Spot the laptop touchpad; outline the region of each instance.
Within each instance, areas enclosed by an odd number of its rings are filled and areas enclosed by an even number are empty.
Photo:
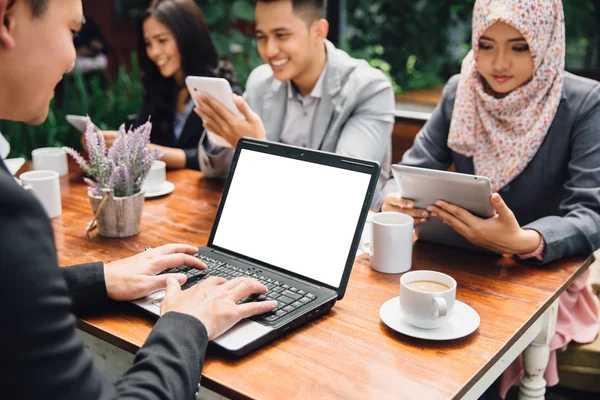
[[[261,324],[251,320],[246,319],[246,320],[241,321],[223,335],[213,341],[216,344],[228,350],[233,351],[239,350],[248,344],[273,331],[273,328]]]

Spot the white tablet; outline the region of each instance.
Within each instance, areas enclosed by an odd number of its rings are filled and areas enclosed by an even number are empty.
[[[402,198],[414,200],[416,208],[426,209],[430,205],[434,205],[436,200],[442,200],[461,207],[482,218],[489,218],[496,214],[490,200],[492,194],[490,182],[487,177],[444,171],[399,165],[392,165],[392,172]],[[475,246],[462,236],[436,218],[430,217],[425,223],[418,225],[415,229],[420,240],[488,252],[492,251]]]
[[[66,120],[81,133],[85,133],[86,131],[86,116],[68,114],[70,115],[66,115]],[[101,131],[96,125],[92,123],[96,132],[100,132]]]
[[[192,76],[188,76],[185,81],[189,92],[196,105],[195,97],[199,96],[205,93],[209,95],[222,105],[234,115],[240,118],[246,119],[236,106],[233,100],[233,92],[230,84],[226,79],[222,78]],[[211,132],[207,131],[209,138],[214,145],[225,147],[233,147],[226,140]]]

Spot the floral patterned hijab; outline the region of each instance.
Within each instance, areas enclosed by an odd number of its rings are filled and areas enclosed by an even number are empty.
[[[477,0],[473,12],[472,50],[468,53],[463,62],[448,139],[449,148],[467,157],[473,157],[475,174],[489,177],[494,191],[503,188],[523,171],[533,158],[541,145],[555,116],[561,97],[564,79],[565,40],[563,7],[561,0]],[[529,45],[534,65],[532,80],[499,99],[485,92],[476,63],[480,38],[487,29],[499,20],[520,31]]]

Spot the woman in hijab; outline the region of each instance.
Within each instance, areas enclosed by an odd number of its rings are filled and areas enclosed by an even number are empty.
[[[416,224],[425,223],[430,218],[438,218],[478,246],[506,254],[511,254],[531,263],[543,264],[574,254],[590,254],[600,247],[600,83],[564,72],[565,49],[564,16],[561,0],[476,0],[473,17],[472,49],[464,59],[460,75],[451,78],[445,87],[441,101],[415,140],[413,147],[404,155],[401,164],[446,171],[453,163],[457,172],[489,176],[494,193],[490,200],[498,214],[493,218],[481,219],[460,208],[442,201],[425,209],[415,209],[412,200],[401,198],[392,179],[384,187],[385,200],[381,210],[402,212],[413,216]],[[582,343],[593,341],[598,331],[598,302],[586,282],[589,275],[587,270],[573,282],[560,298],[556,333],[550,345],[552,351],[545,378],[549,386],[559,383],[554,350],[564,347],[572,340]],[[505,396],[510,386],[516,384],[523,371],[520,357],[502,376],[501,395]]]

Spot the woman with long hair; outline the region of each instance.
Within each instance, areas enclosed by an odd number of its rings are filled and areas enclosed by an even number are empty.
[[[441,101],[415,140],[413,147],[404,155],[401,164],[443,170],[454,164],[457,172],[488,176],[494,192],[490,200],[497,213],[495,217],[483,219],[441,200],[425,209],[415,209],[413,200],[401,198],[392,179],[384,187],[385,200],[381,210],[402,212],[415,217],[415,224],[427,223],[429,218],[437,218],[454,229],[476,245],[538,264],[544,264],[574,254],[590,254],[600,247],[600,123],[600,83],[565,72],[565,33],[563,8],[560,0],[477,0],[473,14],[472,49],[463,62],[460,75],[451,78],[444,89]],[[598,302],[587,283],[589,269],[576,279],[560,297],[557,328],[550,346],[551,350],[562,348],[572,340],[582,343],[593,341],[598,332]],[[502,396],[517,382],[523,370],[519,359],[509,367],[502,380]],[[544,376],[549,386],[559,382],[554,350]]]
[[[235,91],[240,92],[239,86],[234,82],[234,74],[230,64],[220,62],[207,25],[200,9],[193,0],[154,0],[142,16],[139,28],[139,53],[144,91],[143,105],[136,118],[135,126],[139,126],[150,119],[153,126],[151,137],[151,142],[167,153],[163,158],[169,168],[186,168],[199,169],[198,145],[204,130],[202,120],[193,112],[194,104],[185,85],[185,77],[190,76],[221,77],[229,80]],[[105,137],[110,145],[115,133],[105,131]]]

